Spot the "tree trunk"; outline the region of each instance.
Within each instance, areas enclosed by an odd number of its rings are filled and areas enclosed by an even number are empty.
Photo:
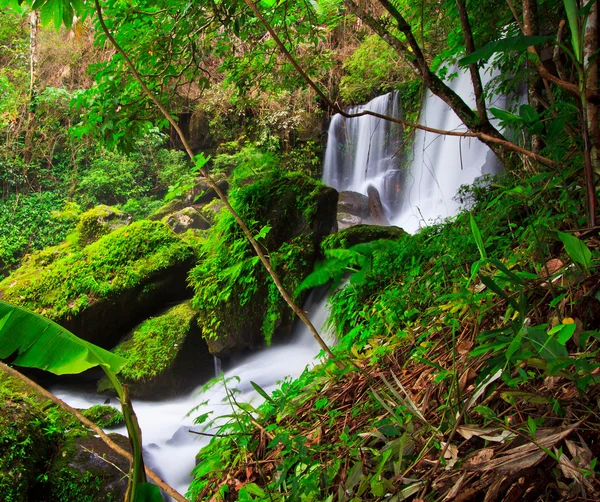
[[[598,3],[593,0],[583,0],[583,6],[587,6],[590,2],[594,2],[589,14],[584,35],[584,44],[583,48],[584,66],[588,73],[586,84],[587,91],[595,93],[598,91],[598,68],[597,57],[592,57],[598,49]],[[586,103],[587,109],[587,121],[590,138],[590,150],[591,160],[596,177],[596,184],[598,184],[600,177],[600,161],[599,157],[600,147],[600,133],[598,125],[599,111],[599,105],[589,102]]]
[[[24,155],[24,160],[27,165],[32,158],[33,144],[33,137],[35,125],[35,103],[37,95],[37,84],[38,52],[39,11],[33,9],[29,16],[30,32],[30,75],[29,92],[27,121],[25,134]],[[25,171],[25,176],[27,179],[27,171]]]
[[[523,0],[522,4],[523,8],[523,31],[524,35],[529,36],[539,35],[539,25],[537,0]],[[528,97],[529,103],[539,114],[544,110],[539,97],[543,87],[543,81],[538,72],[528,78]],[[543,149],[544,145],[543,141],[540,135],[534,134],[531,137],[531,150],[538,153]],[[528,58],[528,67],[533,64]]]

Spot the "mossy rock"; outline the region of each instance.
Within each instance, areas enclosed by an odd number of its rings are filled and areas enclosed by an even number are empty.
[[[43,315],[57,322],[82,338],[106,348],[114,347],[124,333],[159,309],[167,302],[185,299],[188,294],[186,283],[187,273],[195,262],[195,251],[162,222],[140,221],[118,229],[86,247],[56,260],[43,268],[22,267],[0,283],[0,298]]]
[[[190,230],[207,230],[211,225],[199,211],[193,207],[187,207],[167,216],[163,220],[175,233],[180,234]]]
[[[123,473],[129,472],[129,462],[111,449],[99,438],[90,435],[85,437],[68,438],[64,441],[55,457],[48,474],[50,491],[49,502],[75,501],[80,502],[119,502],[123,500],[127,489],[127,478]],[[118,434],[110,434],[111,439],[124,449],[130,450],[128,439]]]
[[[190,282],[196,292],[192,303],[199,312],[199,322],[212,354],[226,356],[245,348],[256,348],[268,343],[273,335],[280,336],[290,332],[294,317],[292,311],[283,300],[273,282],[231,216],[224,211],[219,213],[202,252],[203,260],[190,274]],[[336,228],[337,191],[303,174],[275,171],[256,178],[254,183],[237,185],[230,195],[230,201],[243,220],[250,223],[251,230],[270,257],[273,265],[285,287],[292,294],[303,279],[312,271],[315,261],[320,257],[319,248],[322,238]],[[294,299],[301,304],[304,298],[301,294]]]
[[[162,399],[189,392],[205,377],[210,378],[214,375],[213,361],[196,322],[198,313],[194,311],[189,302],[185,302],[168,310],[162,314],[145,321],[135,328],[130,336],[120,343],[113,351],[127,359],[127,363],[119,375],[122,382],[128,384],[132,396],[148,399]],[[112,388],[108,378],[102,378],[97,388],[101,392]]]
[[[79,246],[84,247],[96,241],[102,236],[110,233],[118,228],[129,225],[132,221],[132,216],[118,209],[104,205],[99,205],[83,213],[80,218],[75,230]]]
[[[148,219],[156,221],[162,220],[167,216],[190,206],[193,206],[199,209],[209,204],[216,199],[220,200],[213,188],[209,186],[207,180],[201,180],[181,196],[169,201],[154,212]],[[226,175],[221,173],[213,177],[220,190],[226,195],[229,190],[229,182],[226,177]]]
[[[48,460],[54,452],[53,444],[49,436],[44,432],[45,418],[43,414],[31,401],[3,399],[3,403],[0,409],[0,497],[7,502],[23,502],[42,499],[43,490],[42,483]]]
[[[80,412],[87,418],[103,429],[120,426],[124,424],[124,417],[122,412],[111,406],[105,405],[95,405]]]
[[[214,199],[209,203],[200,208],[200,212],[205,219],[212,225],[215,223],[217,216],[221,210],[223,210],[225,207],[224,203],[219,199]]]
[[[381,239],[398,239],[408,235],[403,229],[393,226],[384,226],[360,224],[341,230],[335,234],[329,236],[323,240],[322,249],[347,248],[357,244],[369,242]]]

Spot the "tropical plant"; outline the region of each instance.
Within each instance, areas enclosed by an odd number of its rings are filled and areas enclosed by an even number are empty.
[[[116,375],[126,363],[125,359],[79,338],[61,326],[37,314],[4,302],[0,300],[0,359],[5,360],[13,356],[12,364],[32,368],[41,369],[59,375],[80,373],[90,368],[98,366],[104,370],[117,392],[122,408],[133,452],[133,460],[127,486],[126,502],[152,502],[163,501],[158,487],[147,482],[143,464],[141,434],[136,416],[133,410],[126,385],[121,385]]]

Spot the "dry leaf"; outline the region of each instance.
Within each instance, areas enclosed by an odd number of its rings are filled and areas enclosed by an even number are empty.
[[[486,472],[495,471],[501,474],[511,475],[528,468],[532,467],[541,461],[547,453],[539,447],[549,449],[565,438],[579,426],[580,421],[569,428],[542,438],[538,438],[537,443],[529,443],[509,450],[502,455],[484,465],[478,466],[473,470]]]
[[[559,259],[552,259],[545,263],[547,264],[544,268],[541,273],[542,277],[547,278],[549,273],[550,276],[555,274],[557,272],[564,266],[563,262]]]
[[[469,368],[462,374],[459,380],[459,389],[461,393],[470,385],[471,385],[477,376],[477,372],[473,369]]]
[[[492,484],[488,489],[484,498],[484,502],[493,502],[498,498],[499,492],[504,482],[509,476],[499,476]]]
[[[456,497],[461,490],[462,487],[467,474],[466,472],[463,472],[449,492],[445,495],[444,501],[452,500],[452,499]]]
[[[473,437],[480,437],[485,440],[496,442],[502,442],[513,435],[510,431],[501,429],[497,427],[493,427],[483,428],[475,426],[465,425],[457,426],[457,432],[462,435],[465,439],[469,440]],[[496,431],[502,431],[498,434]]]
[[[476,454],[471,457],[467,459],[463,465],[466,467],[475,467],[483,463],[485,463],[492,459],[494,455],[494,448],[484,448],[486,449],[479,450]]]

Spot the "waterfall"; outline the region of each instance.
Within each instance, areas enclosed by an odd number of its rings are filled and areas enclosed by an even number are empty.
[[[498,173],[501,167],[492,151],[477,139],[438,135],[420,130],[416,132],[409,157],[405,158],[398,150],[402,145],[402,126],[370,116],[346,119],[338,115],[332,116],[326,150],[323,177],[325,183],[339,190],[352,190],[366,194],[369,185],[373,185],[379,192],[391,224],[399,226],[412,234],[421,227],[454,215],[459,211],[461,204],[455,197],[460,185],[471,185],[480,175]],[[440,99],[428,91],[423,101],[419,123],[434,128],[453,131],[466,131],[465,127],[452,110]],[[401,107],[396,94],[392,93],[376,98],[365,105],[349,109],[353,113],[368,110],[401,118]],[[458,76],[448,84],[472,108],[476,107],[469,73],[458,70]],[[494,98],[493,106],[506,109],[506,97]],[[492,76],[490,70],[481,70],[484,86]],[[451,68],[447,74],[456,74],[457,68]]]
[[[209,442],[210,438],[189,432],[205,430],[193,424],[193,418],[208,412],[214,418],[232,413],[227,397],[227,391],[221,381],[204,391],[201,381],[195,391],[184,397],[162,401],[149,402],[133,399],[133,405],[142,431],[145,463],[167,482],[184,495],[191,481],[190,474],[195,465],[195,457],[199,450]],[[287,377],[297,378],[313,361],[321,348],[306,327],[298,323],[288,343],[263,349],[245,358],[224,373],[224,378],[238,377],[240,382],[228,381],[228,390],[237,389],[236,401],[258,405],[263,399],[249,382],[253,381],[269,394],[278,386],[278,382]],[[103,404],[107,397],[91,392],[84,392],[78,387],[59,386],[50,390],[56,395],[72,406],[78,408],[87,408],[96,404]],[[312,323],[322,333],[327,314],[326,307],[327,296],[319,298],[314,291],[309,297],[303,308],[308,311]],[[110,431],[126,435],[125,427]]]
[[[369,185],[373,185],[380,193],[384,206],[393,205],[395,197],[387,197],[390,176],[399,171],[401,157],[398,151],[402,143],[402,125],[367,115],[356,118],[346,118],[336,113],[332,118],[329,128],[323,173],[323,181],[339,191],[348,190],[366,194]],[[401,110],[397,93],[393,92],[377,97],[365,105],[348,108],[349,113],[356,114],[366,110],[395,118],[401,118]]]

